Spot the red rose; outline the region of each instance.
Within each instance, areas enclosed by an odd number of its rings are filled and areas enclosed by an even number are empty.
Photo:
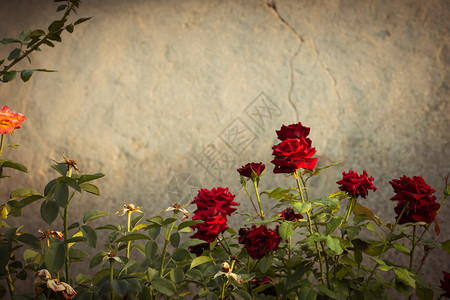
[[[239,238],[238,240],[240,244],[243,244],[250,256],[255,260],[260,259],[269,253],[278,249],[279,244],[281,240],[281,237],[278,232],[278,225],[275,230],[269,229],[264,225],[256,226],[254,225],[250,228],[241,228],[239,231]]]
[[[440,280],[441,285],[439,286],[446,292],[441,295],[441,296],[450,298],[450,273],[443,271],[444,277],[444,279]]]
[[[275,283],[275,281],[267,276],[264,277],[259,279],[253,278],[250,282],[252,286],[252,289],[255,289],[263,285],[264,285],[268,286],[263,290],[257,293],[261,293],[264,294],[268,296],[277,296],[276,290],[274,285]]]
[[[280,213],[280,218],[283,220],[292,221],[296,221],[302,219],[303,219],[303,217],[300,213],[296,213],[292,208],[288,208],[286,209]]]
[[[208,242],[209,243],[215,240],[220,233],[222,233],[229,228],[227,224],[227,215],[229,215],[237,209],[230,206],[235,206],[240,204],[233,201],[235,196],[229,192],[227,188],[218,187],[211,190],[201,189],[192,203],[197,205],[197,209],[194,212],[193,220],[202,220],[203,222],[198,224],[192,225],[191,228],[197,231],[190,238],[197,238]],[[206,246],[199,246],[197,247],[191,247],[190,251],[200,256]]]
[[[374,179],[373,177],[369,177],[366,171],[364,170],[362,176],[352,170],[347,173],[343,171],[343,179],[335,183],[342,185],[338,188],[342,191],[344,191],[348,194],[356,197],[360,196],[365,199],[370,189],[374,191],[377,189],[372,183]]]
[[[16,129],[19,129],[26,118],[24,115],[11,111],[9,111],[9,107],[7,106],[3,106],[0,110],[0,134],[7,134],[12,132]]]
[[[252,172],[254,171],[258,177],[263,173],[265,169],[265,165],[260,162],[261,163],[256,163],[252,162],[245,165],[238,169],[237,170],[241,176],[247,177],[250,178],[252,177]]]
[[[289,126],[282,125],[281,129],[276,131],[279,140],[283,141],[287,139],[301,139],[303,136],[310,147],[311,145],[311,140],[306,137],[310,134],[310,129],[311,128],[303,126],[300,121],[299,123],[295,124],[287,125]]]
[[[240,204],[233,201],[235,196],[228,191],[228,188],[218,187],[211,190],[204,189],[200,189],[196,197],[192,203],[197,205],[198,209],[193,213],[195,214],[199,211],[213,208],[219,212],[230,215],[237,209],[231,207],[232,205],[236,206]]]
[[[273,154],[275,158],[272,162],[275,166],[273,173],[292,173],[301,168],[307,169],[312,171],[316,164],[318,158],[311,158],[316,152],[315,148],[310,147],[310,146],[303,136],[299,139],[287,139],[281,142],[280,144],[273,146]]]
[[[397,205],[394,209],[397,214],[397,220],[406,205],[408,205],[405,210],[398,223],[401,224],[413,222],[421,222],[430,223],[435,220],[437,211],[441,206],[436,201],[436,197],[432,195],[435,191],[426,183],[422,177],[418,176],[414,176],[411,178],[404,175],[401,179],[396,179],[389,182],[392,186],[396,194],[391,200],[397,200],[399,201]]]

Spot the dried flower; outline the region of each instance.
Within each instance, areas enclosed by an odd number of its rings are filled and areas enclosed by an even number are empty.
[[[133,212],[144,213],[140,210],[142,207],[143,206],[137,207],[135,208],[134,204],[129,204],[128,206],[126,205],[123,206],[123,209],[120,210],[115,213],[116,214],[120,215],[118,216],[122,216],[126,213],[129,212]]]
[[[189,203],[185,204],[187,205],[181,206],[180,204],[176,203],[171,207],[169,207],[162,212],[175,211],[177,211],[183,213],[183,217],[182,221],[185,221],[188,217],[189,219],[190,215],[189,212],[183,207],[186,207]]]
[[[57,279],[51,279],[51,275],[47,269],[42,269],[37,272],[34,282],[36,300],[41,293],[47,295],[52,292],[59,294],[65,299],[73,299],[77,294],[73,288],[68,284],[64,282],[61,282]]]

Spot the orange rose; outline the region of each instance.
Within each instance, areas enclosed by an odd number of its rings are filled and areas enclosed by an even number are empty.
[[[12,132],[16,129],[19,129],[26,118],[24,115],[11,111],[9,111],[9,107],[7,106],[3,106],[0,111],[0,133],[3,134],[7,134]]]

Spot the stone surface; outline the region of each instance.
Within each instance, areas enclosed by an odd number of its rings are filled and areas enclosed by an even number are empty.
[[[276,1],[278,11],[304,41],[281,23],[263,1],[200,1],[196,0],[145,1],[92,0],[81,3],[79,17],[93,16],[92,20],[76,27],[73,34],[64,33],[62,43],[32,55],[32,67],[58,70],[58,73],[37,73],[26,84],[18,80],[0,86],[1,104],[28,116],[25,123],[8,142],[21,145],[17,150],[6,149],[3,156],[25,163],[31,171],[26,175],[15,173],[13,178],[0,180],[1,201],[6,201],[10,192],[18,187],[31,187],[39,191],[56,175],[49,167],[53,160],[61,161],[62,154],[76,160],[84,173],[104,172],[106,176],[98,182],[102,196],[81,195],[71,203],[73,220],[80,220],[87,209],[99,208],[113,213],[129,202],[143,207],[148,218],[190,194],[195,195],[195,186],[207,187],[228,186],[246,211],[252,208],[240,190],[237,168],[250,161],[267,163],[268,169],[261,184],[263,190],[282,185],[294,185],[293,179],[272,175],[272,146],[277,143],[275,129],[299,121],[311,128],[311,138],[321,165],[339,161],[344,162],[311,181],[311,197],[323,197],[337,190],[336,182],[344,170],[366,171],[375,178],[377,193],[370,193],[365,203],[388,223],[393,217],[392,189],[388,182],[405,174],[422,176],[436,191],[441,202],[444,175],[450,171],[449,34],[449,2],[445,0],[421,1]],[[12,1],[2,0],[0,14],[0,37],[15,37],[24,29],[44,28],[58,16],[51,1],[32,0]],[[425,273],[437,287],[442,270],[450,271],[448,255],[439,249],[429,259]],[[26,229],[47,228],[36,216],[40,205],[36,204],[25,213],[27,217]],[[448,205],[441,210],[441,240],[450,239],[450,226],[445,218],[450,212]],[[5,57],[12,48],[1,46],[0,57]],[[232,217],[234,224],[243,222],[239,217]],[[265,208],[271,207],[269,200],[263,199]]]

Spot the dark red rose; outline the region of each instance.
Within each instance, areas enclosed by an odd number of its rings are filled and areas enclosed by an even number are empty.
[[[228,188],[218,187],[211,190],[204,189],[200,189],[196,197],[192,203],[197,205],[198,209],[193,213],[195,214],[199,211],[214,208],[217,212],[223,213],[227,215],[230,215],[237,209],[230,206],[236,206],[240,204],[233,201],[235,196],[228,191]]]
[[[261,163],[256,163],[252,162],[245,165],[238,169],[237,170],[241,176],[251,178],[252,174],[252,170],[253,171],[255,172],[257,176],[259,176],[263,173],[265,169],[265,165],[260,162]]]
[[[443,271],[444,277],[444,279],[440,280],[441,285],[440,286],[444,291],[445,293],[442,294],[442,296],[450,298],[450,273]]]
[[[252,286],[252,289],[254,289],[264,285],[268,286],[263,290],[257,293],[261,293],[264,294],[268,296],[277,296],[276,290],[274,285],[275,283],[275,281],[267,276],[264,277],[259,279],[253,278],[250,282]]]
[[[298,139],[305,138],[306,142],[311,146],[311,140],[306,137],[310,134],[310,129],[311,128],[303,126],[300,121],[299,123],[295,124],[287,125],[289,126],[282,125],[281,129],[276,131],[279,140],[283,141],[287,139]]]
[[[196,254],[197,257],[202,255],[205,250],[208,249],[209,249],[210,245],[207,243],[202,243],[204,244],[200,244],[193,246],[189,247],[189,251],[192,253]]]
[[[190,238],[197,238],[205,241],[210,242],[214,241],[220,233],[222,233],[229,228],[227,224],[227,217],[218,212],[211,209],[209,210],[202,211],[193,216],[192,220],[202,220],[205,222],[197,224],[191,226],[192,229],[196,230],[195,234]]]
[[[436,197],[432,195],[435,191],[426,183],[422,177],[418,176],[414,176],[411,178],[404,175],[401,179],[396,179],[389,182],[392,186],[396,194],[391,200],[398,200],[398,204],[394,209],[397,214],[397,220],[404,208],[406,209],[398,222],[399,224],[419,222],[431,223],[431,222],[435,221],[437,211],[440,207],[440,204],[436,202]]]
[[[192,203],[197,205],[197,209],[194,212],[193,220],[202,220],[203,222],[198,224],[192,225],[191,228],[196,231],[191,237],[206,241],[209,243],[213,242],[219,235],[229,228],[227,224],[227,215],[230,215],[237,209],[232,207],[240,204],[233,201],[235,196],[229,192],[227,188],[218,187],[211,190],[201,189]],[[202,253],[203,251],[210,244],[205,244],[206,246],[191,247],[190,251],[198,255]]]
[[[241,228],[239,231],[239,238],[238,240],[241,245],[242,243],[251,257],[256,260],[263,258],[267,254],[278,249],[279,244],[281,240],[281,237],[278,232],[278,225],[275,230],[269,229],[264,225],[258,226],[254,225],[250,228]]]
[[[300,213],[296,213],[292,208],[288,208],[286,209],[280,213],[280,219],[290,221],[296,221],[302,219],[303,219],[303,217]]]
[[[366,171],[364,170],[362,176],[352,170],[347,173],[343,171],[343,179],[335,183],[342,185],[338,188],[342,191],[346,191],[349,195],[357,197],[360,196],[365,199],[368,194],[368,190],[376,191],[377,188],[371,183],[374,179],[373,177],[369,177]]]
[[[313,170],[317,162],[317,158],[311,158],[316,152],[315,148],[310,147],[310,146],[303,136],[299,139],[287,139],[283,141],[277,145],[273,146],[273,152],[272,154],[276,157],[271,161],[275,166],[273,173],[294,173],[297,169],[302,168],[310,170]]]

